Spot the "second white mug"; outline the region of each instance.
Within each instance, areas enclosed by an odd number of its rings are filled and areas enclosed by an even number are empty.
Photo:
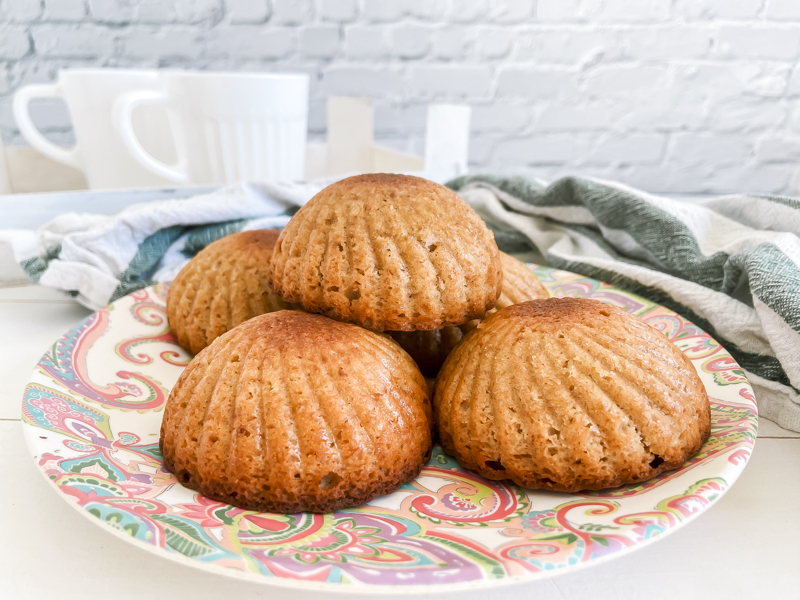
[[[165,71],[160,74],[160,89],[135,91],[124,94],[115,102],[113,119],[130,154],[142,165],[153,173],[177,183],[190,184],[214,184],[248,180],[290,181],[303,179],[307,130],[309,77],[304,74],[217,73],[183,71]],[[146,151],[134,130],[132,117],[135,107],[148,104],[162,104],[166,106],[178,157],[177,165],[169,165],[159,160]]]

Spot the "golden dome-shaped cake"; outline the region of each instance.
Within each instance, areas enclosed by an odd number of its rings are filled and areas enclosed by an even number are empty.
[[[435,377],[446,358],[465,333],[477,326],[480,320],[472,320],[460,326],[450,326],[440,330],[405,332],[388,332],[411,356],[416,362],[424,375]],[[549,293],[529,268],[522,262],[504,252],[500,252],[503,275],[502,288],[494,309],[490,310],[487,314],[493,314],[498,309],[529,300],[549,298]]]
[[[499,253],[492,234],[477,214],[456,194],[444,186],[417,177],[389,174],[371,174],[347,178],[325,188],[296,213],[279,237],[271,263],[271,286],[285,301],[299,303],[306,311],[324,314],[338,320],[355,323],[374,331],[432,330],[459,324],[483,315],[494,306],[501,289],[502,275]]]
[[[430,455],[432,425],[427,384],[411,358],[392,340],[359,327],[299,311],[279,311],[252,318],[218,338],[189,364],[172,390],[164,412],[160,442],[165,464],[181,483],[205,495],[246,509],[286,513],[303,511],[327,512],[358,505],[390,492],[417,474]]]
[[[256,230],[236,233],[217,240],[202,250],[185,265],[171,285],[167,299],[167,311],[170,328],[180,345],[195,355],[218,337],[235,326],[257,315],[292,307],[271,291],[268,282],[269,261],[280,232],[276,230]]]
[[[697,452],[710,433],[710,410],[708,396],[691,362],[662,333],[619,308],[592,299],[549,299],[521,303],[500,310],[471,331],[445,361],[436,383],[434,411],[442,445],[460,464],[490,479],[510,479],[522,486],[571,492],[606,488],[649,479],[662,471],[677,467]]]

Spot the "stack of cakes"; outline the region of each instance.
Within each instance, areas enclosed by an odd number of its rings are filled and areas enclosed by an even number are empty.
[[[552,299],[526,265],[500,252],[481,218],[450,189],[416,177],[374,174],[348,178],[326,188],[299,210],[282,232],[259,231],[235,234],[208,246],[183,269],[170,289],[167,305],[170,325],[180,344],[197,355],[172,390],[162,423],[161,442],[165,463],[184,484],[204,494],[251,510],[325,512],[362,504],[416,476],[430,455],[435,423],[444,448],[464,465],[491,479],[509,479],[523,486],[570,491],[615,486],[644,479],[679,465],[698,449],[709,433],[708,399],[693,367],[665,337],[623,311],[595,301]],[[433,404],[423,374],[437,377]]]

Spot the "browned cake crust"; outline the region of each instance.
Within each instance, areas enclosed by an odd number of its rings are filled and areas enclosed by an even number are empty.
[[[292,307],[271,291],[268,282],[269,261],[280,232],[276,230],[255,230],[232,234],[214,242],[205,248],[187,263],[172,283],[167,296],[167,313],[171,330],[180,345],[195,355],[219,336],[241,323],[257,315]]]
[[[279,311],[255,317],[216,339],[189,364],[170,393],[162,423],[160,443],[165,465],[185,485],[209,497],[247,509],[285,513],[304,511],[324,513],[361,504],[393,490],[417,474],[430,455],[432,423],[428,389],[425,380],[409,356],[392,340],[352,325],[297,311]]]
[[[434,411],[443,448],[463,465],[490,479],[510,479],[521,486],[570,492],[601,489],[646,480],[667,469],[675,468],[697,452],[710,433],[710,410],[708,396],[690,360],[660,332],[619,308],[590,299],[550,299],[525,302],[500,310],[468,334],[447,359],[436,381]]]
[[[477,214],[455,193],[443,186],[421,178],[389,174],[372,174],[347,178],[327,187],[308,202],[291,220],[280,236],[271,263],[271,286],[286,301],[299,303],[306,311],[320,313],[339,320],[356,323],[374,331],[402,331],[439,329],[482,316],[494,305],[501,289],[502,275],[499,253],[492,234]]]
[[[480,320],[472,320],[458,327],[452,326],[441,330],[406,332],[389,332],[392,337],[406,350],[417,363],[424,375],[435,377],[446,358],[465,333],[477,326]],[[495,307],[486,314],[493,314],[497,310],[518,303],[535,299],[544,299],[549,297],[548,291],[528,267],[522,262],[506,253],[500,252],[503,273],[502,290]]]
[[[463,336],[462,328],[454,326],[449,326],[439,330],[400,332],[387,332],[414,360],[423,374],[428,377],[435,377],[447,357]]]
[[[499,310],[508,306],[535,299],[545,299],[550,297],[549,292],[530,269],[521,261],[501,251],[500,256],[503,273],[503,280],[501,293],[493,310]]]

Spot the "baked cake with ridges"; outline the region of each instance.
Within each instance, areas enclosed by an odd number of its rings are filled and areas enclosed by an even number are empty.
[[[389,332],[392,337],[406,350],[417,363],[424,375],[435,377],[446,358],[465,333],[477,326],[480,320],[472,320],[460,326],[451,326],[440,330],[407,332]],[[548,291],[529,268],[523,262],[503,252],[499,252],[503,271],[502,289],[495,306],[487,314],[493,314],[497,310],[513,304],[535,299],[545,299],[549,297]]]
[[[271,286],[285,301],[299,303],[306,311],[324,314],[338,320],[355,323],[374,331],[432,330],[459,324],[483,315],[494,306],[501,289],[502,275],[499,253],[492,234],[477,214],[456,194],[444,186],[417,177],[389,174],[370,174],[347,178],[325,188],[296,213],[280,236],[271,263]]]
[[[208,245],[187,263],[172,283],[167,296],[167,312],[171,330],[180,345],[195,355],[222,334],[248,319],[264,313],[293,307],[271,291],[268,282],[269,261],[280,232],[276,230],[255,230],[231,234]]]
[[[511,305],[535,299],[545,299],[550,297],[549,293],[542,283],[525,263],[501,251],[500,255],[503,274],[503,281],[501,293],[492,312]]]
[[[392,340],[356,326],[297,311],[279,311],[252,318],[218,338],[189,364],[172,390],[165,409],[159,441],[165,464],[181,483],[205,495],[246,509],[287,513],[303,511],[328,512],[365,503],[375,497],[390,492],[417,474],[430,456],[432,425],[427,384],[411,358]]]
[[[400,332],[387,332],[414,360],[425,377],[435,377],[448,355],[463,337],[462,326],[449,326],[439,330]]]
[[[667,469],[676,468],[697,452],[710,433],[710,408],[706,391],[690,360],[660,332],[619,308],[590,299],[556,298],[521,303],[503,309],[480,323],[452,352],[441,369],[435,388],[434,411],[443,448],[463,465],[490,479],[510,479],[521,486],[571,492],[601,489],[646,480]]]

